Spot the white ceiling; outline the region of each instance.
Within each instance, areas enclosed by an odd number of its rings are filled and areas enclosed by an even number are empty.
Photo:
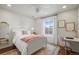
[[[68,8],[63,9],[62,7],[64,4],[13,4],[11,5],[13,6],[9,7],[5,4],[1,5],[0,6],[1,7],[3,8],[11,11],[14,12],[27,16],[32,17],[36,17],[34,18],[39,17],[43,17],[51,15],[56,14],[60,12],[61,12],[75,8],[79,7],[78,6],[78,4],[66,4],[68,5],[65,4],[67,7]],[[39,12],[36,12],[36,9],[39,8]]]

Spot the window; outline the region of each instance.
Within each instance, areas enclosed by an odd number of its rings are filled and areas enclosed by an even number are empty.
[[[46,35],[50,35],[53,34],[54,25],[54,21],[52,20],[45,20],[44,23],[44,32]]]

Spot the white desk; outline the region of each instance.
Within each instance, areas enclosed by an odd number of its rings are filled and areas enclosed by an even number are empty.
[[[69,39],[64,38],[65,41],[70,41],[75,42],[79,42],[79,38]]]
[[[65,55],[66,53],[66,42],[79,42],[79,38],[70,39],[64,38],[65,44]]]

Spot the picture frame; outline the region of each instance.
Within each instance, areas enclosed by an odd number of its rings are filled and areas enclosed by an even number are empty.
[[[75,31],[75,22],[68,22],[70,23],[66,23],[66,30],[70,32]]]
[[[65,20],[59,20],[58,23],[58,27],[60,28],[64,28],[65,26]]]

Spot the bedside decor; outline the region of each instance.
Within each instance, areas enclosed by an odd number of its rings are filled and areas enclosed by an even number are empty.
[[[58,23],[58,27],[61,28],[65,27],[65,20],[59,20]]]
[[[68,22],[70,23],[66,23],[66,30],[71,32],[74,31],[75,31],[75,23],[73,22]]]
[[[31,33],[32,35],[34,31],[35,33],[35,28],[33,26],[31,29]]]

